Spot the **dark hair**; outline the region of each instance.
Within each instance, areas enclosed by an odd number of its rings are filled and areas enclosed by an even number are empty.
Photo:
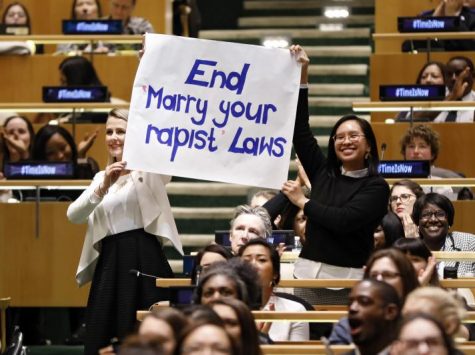
[[[345,115],[338,120],[331,131],[328,146],[328,156],[327,163],[331,175],[336,176],[341,175],[341,167],[342,163],[337,159],[333,138],[335,135],[337,130],[341,124],[347,121],[353,120],[357,122],[361,128],[367,142],[370,148],[368,159],[365,159],[365,165],[368,169],[369,176],[379,175],[378,169],[379,163],[379,157],[377,144],[375,135],[369,122],[355,115]]]
[[[3,128],[5,129],[9,122],[15,118],[19,118],[23,120],[26,124],[27,125],[27,129],[30,135],[30,146],[28,147],[29,157],[31,159],[33,151],[33,147],[35,138],[35,134],[34,129],[32,124],[26,117],[17,115],[14,115],[9,117],[4,121]],[[4,156],[3,161],[5,162],[10,160],[10,154],[9,150],[6,145],[5,141],[3,141],[3,154]]]
[[[199,321],[193,322],[186,327],[181,334],[177,341],[177,345],[175,350],[175,354],[178,355],[183,354],[182,348],[187,337],[192,333],[201,327],[211,325],[219,328],[223,330],[223,332],[227,337],[231,345],[231,355],[237,355],[241,353],[239,350],[238,345],[234,341],[230,335],[225,331],[223,322],[222,321],[219,323],[213,320],[206,320],[204,319]]]
[[[430,257],[432,256],[432,252],[430,250],[422,240],[421,238],[403,238],[396,241],[393,245],[394,248],[400,250],[405,254],[409,256],[413,256],[421,258],[428,262]],[[429,281],[429,285],[440,286],[438,274],[436,270],[434,270]]]
[[[207,305],[197,304],[191,304],[183,308],[183,315],[187,318],[188,324],[196,322],[212,322],[219,325],[224,325],[223,321],[215,311]],[[180,334],[183,329],[182,327]]]
[[[398,181],[393,184],[390,191],[390,195],[391,195],[395,187],[400,186],[405,187],[413,192],[416,197],[416,199],[420,197],[425,194],[425,193],[421,186],[417,183],[411,180],[407,179],[403,179]]]
[[[10,8],[14,6],[20,6],[24,12],[26,16],[26,25],[28,28],[30,34],[31,32],[31,21],[29,13],[25,5],[17,1],[10,3],[5,9],[2,16],[2,24],[5,24],[6,16]]]
[[[205,253],[213,253],[221,255],[224,259],[228,260],[234,257],[230,250],[218,244],[210,244],[204,248],[199,251],[196,255],[194,259],[194,264],[192,272],[191,277],[193,284],[196,284],[198,271],[202,271],[200,264],[203,257]]]
[[[248,263],[237,258],[233,258],[226,262],[218,262],[211,265],[204,271],[195,290],[193,301],[196,304],[201,304],[202,293],[204,285],[212,278],[216,276],[221,275],[225,277],[233,283],[237,292],[237,298],[244,302],[252,309],[259,309],[262,302],[261,297],[261,288],[258,282],[259,278],[257,271]]]
[[[446,65],[440,62],[436,61],[428,61],[430,62],[426,62],[419,72],[417,77],[416,84],[421,84],[422,77],[423,73],[427,67],[434,65],[438,67],[442,75],[444,86],[447,82],[448,76]]]
[[[428,204],[432,204],[437,206],[443,210],[446,213],[449,226],[452,226],[454,221],[455,210],[453,205],[449,198],[443,195],[436,193],[429,193],[422,196],[416,200],[413,207],[412,218],[415,224],[419,225],[421,215],[422,211]]]
[[[280,280],[280,257],[275,247],[264,239],[258,238],[250,240],[245,244],[240,247],[238,254],[241,258],[246,249],[251,246],[258,245],[262,246],[268,250],[271,260],[273,268],[274,280],[273,278],[274,286],[278,284]]]
[[[33,155],[33,159],[43,161],[47,160],[46,153],[46,146],[48,142],[55,133],[60,134],[66,141],[70,145],[72,154],[71,161],[76,162],[78,154],[76,145],[72,136],[66,129],[60,126],[56,125],[45,125],[37,132],[36,137],[34,142]]]
[[[78,56],[73,56],[65,59],[59,64],[59,69],[66,79],[66,86],[78,86],[82,85],[87,86],[101,86],[103,85],[97,74],[95,69],[92,63],[84,57]]]
[[[258,355],[263,354],[259,344],[259,335],[256,327],[254,318],[248,307],[242,301],[235,299],[226,298],[226,299],[217,300],[210,303],[209,306],[213,308],[216,305],[224,305],[229,307],[233,309],[236,314],[239,321],[241,332],[241,339],[244,339],[246,341],[241,342],[241,350],[242,354],[249,355]]]
[[[431,161],[432,163],[437,159],[439,152],[440,147],[439,134],[429,126],[420,124],[409,128],[402,137],[400,142],[401,148],[400,152],[405,158],[405,152],[407,147],[415,137],[423,139],[426,143],[430,145],[431,149],[431,153],[433,157]]]
[[[144,320],[147,318],[152,318],[162,320],[168,324],[172,328],[175,338],[177,338],[182,330],[188,324],[188,320],[183,313],[179,310],[175,308],[167,307],[161,307],[153,309],[149,314],[145,316]]]
[[[384,306],[391,304],[395,304],[398,308],[398,318],[400,317],[402,306],[403,304],[395,288],[389,284],[385,282],[374,279],[366,278],[357,282],[353,287],[354,288],[363,283],[367,283],[371,284],[371,287],[375,288],[380,296]]]
[[[76,19],[77,19],[75,11],[76,4],[78,0],[73,0],[71,14],[71,19],[75,20]],[[102,12],[101,5],[99,0],[94,0],[97,7],[98,17],[101,18],[102,16]]]
[[[448,62],[449,63],[456,60],[460,60],[465,62],[466,64],[470,69],[471,74],[473,75],[475,71],[473,62],[469,57],[463,56],[454,56],[449,59]]]
[[[373,254],[372,254],[367,262],[366,267],[364,273],[364,278],[369,278],[370,273],[373,266],[376,261],[382,258],[386,257],[392,260],[399,272],[402,283],[403,289],[402,302],[403,304],[408,294],[419,286],[419,282],[417,278],[415,270],[413,266],[406,256],[399,250],[392,248],[375,251]]]
[[[126,337],[122,343],[119,348],[118,355],[161,355],[166,353],[163,349],[161,340],[158,338],[148,336],[144,336],[133,334]]]
[[[454,344],[453,340],[446,332],[442,324],[438,321],[432,316],[428,314],[424,313],[415,313],[404,317],[400,325],[398,334],[398,338],[400,341],[400,335],[404,327],[410,323],[416,320],[421,319],[431,322],[437,327],[440,332],[443,342],[444,346],[448,353],[448,355],[455,355],[459,353]]]
[[[385,241],[384,248],[388,248],[392,246],[396,241],[402,239],[400,238],[405,238],[404,229],[399,217],[395,214],[393,212],[389,211],[382,219],[380,224],[384,233]]]
[[[393,247],[401,251],[406,254],[419,257],[427,261],[432,256],[432,252],[428,249],[424,242],[419,238],[405,238],[397,240],[394,244]]]

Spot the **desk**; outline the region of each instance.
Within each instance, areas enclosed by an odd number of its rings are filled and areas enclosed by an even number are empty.
[[[430,40],[474,40],[474,32],[435,32],[413,33],[400,33],[394,32],[392,33],[377,33],[373,34],[373,39],[375,43],[375,53],[379,54],[388,53],[401,53],[402,43],[407,40],[421,40],[425,41]],[[431,60],[432,52],[426,53],[428,60]]]
[[[468,177],[475,177],[475,164],[473,164],[473,140],[475,136],[475,124],[471,123],[431,123],[430,126],[439,133],[441,149],[435,165],[463,173]],[[400,142],[402,135],[406,132],[409,127],[408,123],[385,124],[383,123],[372,123],[372,127],[377,139],[379,148],[382,143],[386,143],[387,147],[384,158],[389,160],[394,159],[404,159],[400,152]],[[457,222],[460,213],[456,213],[455,221]],[[475,234],[475,228],[471,230]]]
[[[86,305],[89,289],[88,285],[79,289],[74,278],[86,230],[86,225],[74,225],[67,220],[66,215],[68,204],[44,202],[40,204],[42,220],[40,238],[35,238],[35,203],[9,204],[0,204],[0,258],[1,262],[0,273],[0,295],[7,295],[12,298],[11,306],[16,307],[81,307]]]
[[[0,85],[0,96],[2,102],[24,103],[27,102],[42,102],[42,86],[58,86],[60,82],[59,64],[67,57],[63,56],[41,55],[43,56],[0,56],[0,76],[2,79],[2,85]],[[132,87],[138,65],[138,58],[135,56],[114,56],[98,55],[94,57],[94,66],[100,79],[110,90],[112,96],[126,101],[130,101]]]

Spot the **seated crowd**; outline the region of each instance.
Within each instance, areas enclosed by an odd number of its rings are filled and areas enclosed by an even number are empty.
[[[471,290],[447,290],[440,287],[440,279],[475,277],[475,261],[437,261],[432,252],[447,251],[475,251],[475,234],[453,230],[455,218],[454,200],[474,199],[470,188],[422,187],[413,180],[403,179],[389,186],[376,170],[379,163],[378,145],[370,123],[354,115],[343,116],[335,125],[330,135],[326,157],[310,131],[308,105],[308,58],[302,48],[292,45],[291,52],[303,66],[293,143],[298,158],[296,179],[285,182],[281,191],[259,191],[248,204],[237,206],[229,228],[230,248],[212,243],[196,253],[192,274],[193,294],[189,304],[178,302],[174,308],[158,304],[137,326],[137,330],[122,339],[116,339],[111,329],[110,344],[102,344],[99,354],[191,354],[208,353],[252,355],[264,353],[260,345],[325,339],[328,344],[354,344],[354,354],[459,354],[455,342],[475,340],[475,327],[464,323],[465,314],[475,306]],[[92,132],[76,143],[71,133],[60,125],[47,124],[35,131],[28,117],[13,115],[5,119],[0,138],[0,179],[4,179],[3,164],[25,161],[73,162],[77,179],[93,179],[101,169],[88,152],[96,140],[97,132]],[[416,84],[441,84],[447,87],[446,101],[474,101],[473,80],[475,73],[473,63],[468,57],[455,56],[446,63],[429,62],[422,68]],[[440,150],[439,134],[429,125],[410,126],[401,140],[401,154],[405,160],[427,160],[431,163],[431,179],[464,177],[463,173],[434,166]],[[136,0],[110,0],[110,15],[103,15],[99,0],[73,0],[71,19],[120,19],[124,26],[124,33],[134,34],[154,31],[148,20],[132,16]],[[282,319],[273,321],[254,319],[253,311],[306,312],[321,306],[346,306],[348,314],[334,324]],[[101,81],[88,59],[77,56],[64,60],[59,69],[62,85],[100,85]],[[283,275],[297,279],[345,279],[358,280],[352,288],[289,289],[278,287]],[[397,121],[420,120],[439,122],[474,122],[474,111],[422,113],[410,118],[405,112],[398,115]],[[290,272],[281,259],[291,247],[270,242],[272,230],[293,230],[299,241],[298,250],[291,252],[297,259]],[[58,50],[64,52],[112,52],[126,47],[99,42],[95,46],[59,45]],[[27,10],[18,3],[6,9],[2,22],[31,26]],[[436,17],[464,13],[471,26],[475,24],[475,15],[460,1],[452,1],[460,5],[455,9],[440,5],[428,15]],[[99,183],[93,193],[97,198],[96,204],[117,186],[108,175],[109,184]],[[20,192],[1,190],[0,202],[26,199]],[[124,171],[126,163],[115,159],[108,165],[119,164]],[[125,129],[118,134],[125,137]]]

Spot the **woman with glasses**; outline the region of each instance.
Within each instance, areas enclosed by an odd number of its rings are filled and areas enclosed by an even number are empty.
[[[364,274],[364,278],[376,279],[387,283],[394,287],[400,297],[403,304],[408,294],[419,286],[419,282],[414,268],[409,259],[400,251],[394,248],[380,250],[374,253],[367,262]]]
[[[398,338],[393,344],[390,353],[392,355],[402,354],[411,355],[427,354],[436,355],[449,355],[462,354],[455,347],[452,339],[446,333],[443,327],[439,322],[429,315],[420,313],[408,317],[404,319],[401,325]]]
[[[293,141],[295,150],[312,186],[310,198],[305,197],[300,184],[290,180],[284,183],[282,190],[292,203],[302,209],[307,217],[306,240],[299,258],[295,263],[294,276],[298,278],[315,278],[324,279],[347,278],[361,278],[363,274],[363,266],[373,250],[374,243],[373,232],[387,211],[389,188],[385,181],[378,173],[378,152],[376,140],[370,124],[365,120],[353,115],[347,115],[338,120],[331,132],[328,147],[328,156],[325,157],[309,125],[308,89],[308,56],[300,46],[294,45],[290,49],[297,61],[302,64],[301,83]],[[349,290],[308,289],[294,291],[311,304],[346,304]]]
[[[413,266],[407,257],[401,251],[392,248],[376,251],[369,259],[364,272],[364,279],[373,279],[387,283],[395,289],[401,301],[401,305],[403,305],[407,296],[415,289],[420,286]],[[351,344],[353,340],[351,335],[351,331],[347,316],[335,324],[330,335],[329,340],[331,344]]]
[[[420,185],[410,180],[405,179],[397,182],[391,188],[389,200],[389,209],[399,217],[404,229],[405,238],[415,238],[419,237],[418,229],[411,216],[414,204],[417,198],[425,194]]]
[[[469,233],[453,232],[449,231],[454,222],[455,209],[452,203],[446,196],[435,193],[430,193],[423,196],[416,201],[413,208],[412,218],[418,226],[420,235],[427,246],[431,251],[475,251],[475,235]],[[475,274],[475,264],[471,261],[462,262],[454,261],[438,262],[437,269],[440,277],[443,277],[444,268],[454,268],[458,277]]]

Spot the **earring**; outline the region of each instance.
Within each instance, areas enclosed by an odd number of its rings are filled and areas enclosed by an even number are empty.
[[[365,156],[364,157],[365,160],[368,160],[371,156],[370,152],[366,152]]]

